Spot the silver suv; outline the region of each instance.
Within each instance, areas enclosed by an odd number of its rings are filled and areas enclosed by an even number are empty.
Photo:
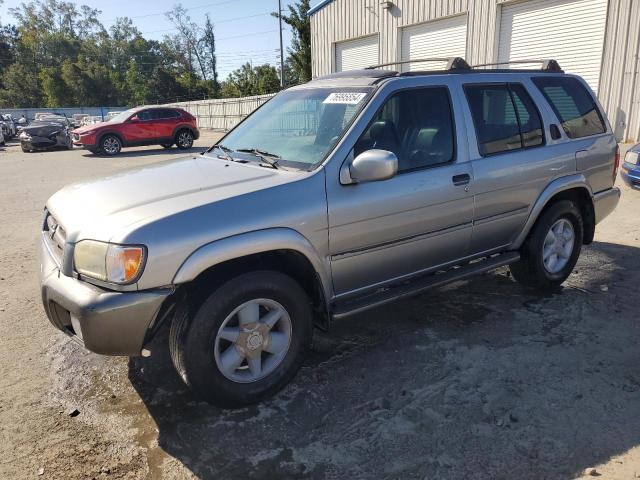
[[[150,342],[161,328],[168,327],[171,356],[180,376],[199,396],[219,406],[232,407],[259,401],[279,390],[294,377],[311,342],[314,327],[327,328],[331,321],[508,264],[515,279],[529,287],[552,288],[561,284],[573,270],[583,245],[593,241],[595,225],[615,209],[621,192],[614,186],[619,160],[617,142],[599,104],[586,83],[577,76],[564,74],[553,60],[536,70],[477,69],[453,58],[444,71],[400,73],[373,68],[330,75],[281,92],[242,122],[206,152],[63,188],[48,200],[43,223],[41,280],[43,305],[52,323],[96,353],[115,355],[150,355]]]

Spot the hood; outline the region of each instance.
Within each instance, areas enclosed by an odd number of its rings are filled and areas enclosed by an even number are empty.
[[[94,130],[105,125],[106,125],[107,122],[98,122],[100,123],[96,123],[82,126],[73,130],[72,133],[80,134]]]
[[[215,157],[197,155],[168,161],[120,173],[106,178],[69,185],[54,194],[47,203],[47,207],[67,233],[67,240],[72,242],[82,238],[92,238],[107,241],[126,234],[127,228],[190,209],[291,181],[301,177],[304,173],[274,170],[256,165],[226,162]]]
[[[49,124],[32,126],[23,127],[22,131],[27,133],[32,136],[48,137],[50,135],[55,132],[61,131],[65,129],[65,126],[60,124],[54,123]]]

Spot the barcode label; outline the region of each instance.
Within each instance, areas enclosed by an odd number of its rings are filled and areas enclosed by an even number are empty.
[[[336,92],[330,94],[322,103],[329,104],[349,104],[354,105],[359,103],[366,95],[366,93],[344,92]]]

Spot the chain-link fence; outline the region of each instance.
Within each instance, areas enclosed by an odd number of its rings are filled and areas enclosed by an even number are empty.
[[[247,97],[223,99],[213,99],[173,103],[165,105],[182,108],[196,117],[199,128],[221,131],[226,131],[230,129],[238,123],[253,111],[272,97],[273,94]]]

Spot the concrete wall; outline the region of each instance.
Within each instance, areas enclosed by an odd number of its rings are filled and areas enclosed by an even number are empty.
[[[487,63],[497,60],[497,50],[498,21],[502,4],[525,0],[393,0],[394,7],[387,9],[383,8],[380,0],[334,0],[313,14],[311,18],[312,42],[312,68],[314,76],[326,75],[334,70],[334,50],[336,42],[373,34],[380,34],[380,63],[386,63],[400,60],[400,29],[404,26],[459,14],[468,14],[467,61],[471,64]],[[628,141],[640,141],[640,0],[609,0],[604,50],[598,96],[618,137]]]

